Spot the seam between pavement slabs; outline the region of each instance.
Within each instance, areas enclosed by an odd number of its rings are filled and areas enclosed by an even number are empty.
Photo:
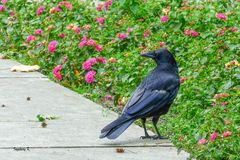
[[[0,79],[4,79],[11,78],[11,79],[15,78],[19,79],[18,78],[20,79],[23,78],[32,79],[30,78],[35,79],[47,79],[47,77],[0,77]]]
[[[95,148],[147,148],[151,147],[153,148],[160,147],[158,148],[165,147],[174,147],[173,145],[169,145],[165,144],[166,145],[155,144],[157,145],[131,145],[133,146],[129,145],[110,145],[106,146],[102,145],[90,146],[52,146],[36,147],[0,147],[0,150],[9,149],[20,150],[37,149],[65,149],[63,148],[72,149],[86,149],[90,148],[88,149]]]

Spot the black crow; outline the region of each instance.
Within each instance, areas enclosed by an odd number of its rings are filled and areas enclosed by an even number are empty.
[[[171,53],[166,49],[158,49],[158,50],[146,53],[141,54],[141,56],[148,57],[154,59],[157,65],[141,83],[137,88],[132,95],[130,99],[124,108],[120,117],[102,129],[101,132],[100,138],[106,137],[109,139],[115,139],[120,135],[137,119],[141,119],[145,134],[146,135],[140,138],[148,138],[159,139],[166,138],[161,136],[156,126],[160,116],[167,113],[177,94],[180,84],[178,73],[178,67],[175,59]],[[147,132],[145,124],[146,120],[145,119],[151,117],[153,125],[156,131],[157,135],[153,136],[149,136]]]

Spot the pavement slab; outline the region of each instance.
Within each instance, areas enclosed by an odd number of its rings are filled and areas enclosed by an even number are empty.
[[[23,159],[28,160],[37,159],[35,160],[50,159],[92,160],[129,159],[134,160],[149,159],[153,160],[157,159],[172,160],[179,160],[186,159],[190,155],[184,151],[177,155],[177,150],[169,140],[143,140],[138,138],[144,133],[142,128],[136,125],[132,125],[116,140],[99,139],[100,131],[105,125],[117,118],[116,113],[103,109],[103,107],[68,89],[56,83],[51,81],[43,75],[37,72],[24,73],[18,72],[11,72],[10,67],[20,64],[11,60],[5,60],[0,58],[0,159],[9,160],[13,160]],[[41,123],[37,121],[36,117],[39,113],[45,116],[54,116],[59,117],[55,120],[48,120],[45,128],[41,128]],[[115,149],[120,147],[124,149],[124,153],[117,153]],[[150,135],[154,133],[149,131]]]

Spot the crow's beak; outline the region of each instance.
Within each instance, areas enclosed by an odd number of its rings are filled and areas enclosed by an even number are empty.
[[[154,58],[155,57],[154,52],[148,52],[146,53],[142,53],[141,56],[145,57]]]

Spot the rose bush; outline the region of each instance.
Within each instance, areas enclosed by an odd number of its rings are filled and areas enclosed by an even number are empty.
[[[175,56],[179,65],[181,80],[181,87],[176,100],[169,113],[161,118],[159,125],[161,132],[170,136],[171,140],[179,149],[183,149],[191,153],[191,158],[202,159],[230,159],[234,160],[239,158],[240,144],[240,90],[239,81],[240,77],[239,58],[239,18],[240,2],[237,0],[229,2],[224,0],[214,1],[180,1],[144,0],[107,1],[95,6],[91,4],[78,1],[30,1],[18,0],[8,1],[4,0],[0,6],[0,17],[1,21],[0,36],[0,52],[7,56],[29,64],[38,64],[41,68],[41,72],[65,86],[70,88],[116,111],[121,110],[133,90],[154,66],[151,60],[140,57],[139,53],[163,47],[168,48]],[[153,127],[148,123],[149,128]]]

